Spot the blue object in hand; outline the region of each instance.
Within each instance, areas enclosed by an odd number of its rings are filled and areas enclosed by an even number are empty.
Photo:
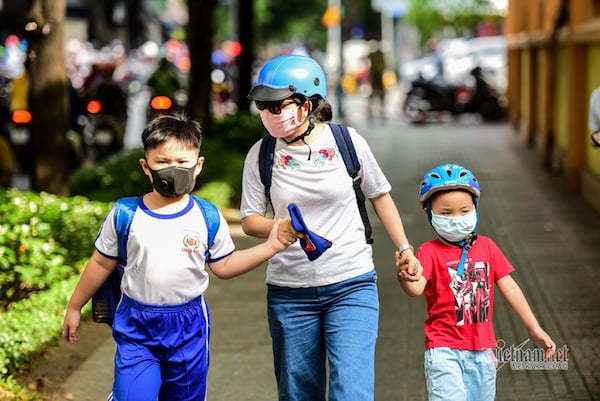
[[[309,230],[297,205],[291,202],[288,206],[288,210],[291,218],[291,222],[292,226],[296,231],[304,234],[304,238],[300,238],[300,244],[307,255],[309,260],[312,261],[316,259],[324,253],[332,244],[332,242]]]

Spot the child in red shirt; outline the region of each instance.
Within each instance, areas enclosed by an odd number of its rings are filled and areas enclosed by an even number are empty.
[[[425,292],[428,316],[425,322],[425,371],[429,400],[441,400],[482,401],[495,399],[496,370],[491,349],[497,347],[492,322],[494,283],[537,343],[544,348],[546,357],[550,357],[555,352],[555,345],[551,338],[539,325],[524,295],[510,274],[514,269],[497,245],[490,238],[476,234],[478,218],[477,208],[480,195],[480,185],[473,173],[465,168],[454,164],[436,166],[424,176],[420,186],[419,199],[438,238],[425,243],[418,249],[417,254],[423,269],[420,277],[411,276],[397,255],[398,277],[404,291],[411,296],[417,296]]]

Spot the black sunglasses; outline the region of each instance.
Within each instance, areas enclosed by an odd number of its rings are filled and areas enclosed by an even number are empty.
[[[275,114],[281,114],[282,109],[292,104],[300,105],[303,103],[297,99],[292,99],[291,101],[287,101],[283,100],[279,101],[255,101],[256,107],[260,111],[267,109],[270,113]]]

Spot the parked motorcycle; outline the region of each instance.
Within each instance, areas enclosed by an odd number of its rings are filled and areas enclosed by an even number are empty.
[[[119,116],[104,111],[105,104],[99,100],[92,99],[87,102],[86,109],[86,113],[81,119],[83,123],[83,138],[86,157],[93,162],[101,160],[112,154],[117,152],[123,148],[124,133],[126,120]]]
[[[486,79],[484,71],[479,66],[472,70],[470,74],[475,79],[475,87],[472,98],[469,102],[468,112],[479,114],[485,122],[502,121],[508,119],[508,102],[505,96],[501,95],[497,89]]]
[[[29,110],[21,109],[23,110],[14,110],[11,114],[11,120],[8,128],[9,136],[14,152],[16,164],[16,169],[19,171],[26,172],[31,171],[33,162],[32,163],[31,140],[31,129],[30,125],[32,120],[32,115]]]
[[[81,90],[81,97],[85,107],[83,115],[79,116],[86,158],[93,163],[103,159],[110,155],[119,151],[123,148],[125,129],[128,115],[127,94],[113,78],[115,68],[113,64],[92,64],[92,71],[84,83]]]
[[[474,113],[480,115],[484,121],[500,121],[507,118],[507,101],[486,79],[481,68],[477,67],[470,72],[474,85],[456,85],[447,83],[438,79],[427,80],[420,77],[411,83],[411,87],[406,96],[403,106],[403,111],[410,121],[416,123],[424,123],[428,121],[432,113],[439,113],[444,112],[449,113],[454,117],[464,113]]]
[[[178,90],[173,97],[161,94],[156,94],[151,97],[147,109],[147,121],[150,121],[159,115],[162,114],[180,111],[184,110],[187,100],[187,96],[183,90]]]
[[[449,84],[438,79],[427,80],[420,77],[411,83],[411,87],[406,96],[403,106],[403,111],[410,121],[416,123],[423,123],[427,122],[430,115],[435,112],[449,112],[454,116],[467,111],[472,94],[472,90],[465,85],[455,85]]]
[[[187,94],[182,88],[178,70],[167,58],[162,58],[159,63],[158,68],[152,73],[147,82],[147,86],[150,93],[150,101],[147,108],[147,120],[149,121],[161,114],[183,110],[187,102]]]

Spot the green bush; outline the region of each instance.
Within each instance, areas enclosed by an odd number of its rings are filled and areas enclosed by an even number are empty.
[[[0,400],[5,401],[36,401],[42,399],[40,394],[19,386],[16,382],[12,377],[8,377],[0,382]]]
[[[96,166],[84,167],[75,171],[69,178],[69,184],[72,194],[77,195],[82,195],[90,199],[107,202],[114,201],[121,197],[138,195],[150,191],[151,187],[148,178],[143,172],[139,164],[139,159],[144,157],[143,149],[137,148],[124,151],[110,156]]]
[[[265,135],[266,131],[263,126],[259,117],[256,115],[245,112],[215,120],[212,128],[212,132],[208,138],[208,141],[217,143],[244,156],[253,144]]]
[[[31,293],[47,289],[56,283],[77,273],[76,262],[89,256],[93,250],[93,244],[101,224],[109,209],[109,204],[98,202],[91,202],[82,197],[66,198],[44,193],[22,192],[15,189],[0,190],[0,284],[0,309],[7,307],[11,303],[26,297]]]
[[[66,280],[54,284],[51,289],[32,295],[28,298],[12,304],[10,310],[0,314],[0,377],[4,378],[15,372],[21,367],[28,364],[34,356],[40,353],[50,345],[56,344],[61,335],[61,329],[66,306],[80,276],[74,276]],[[82,312],[82,316],[88,316],[90,309],[89,302]]]
[[[210,182],[203,186],[198,190],[194,192],[194,195],[209,201],[218,207],[228,207],[232,198],[234,190],[227,182],[221,182],[213,181],[215,182]]]

